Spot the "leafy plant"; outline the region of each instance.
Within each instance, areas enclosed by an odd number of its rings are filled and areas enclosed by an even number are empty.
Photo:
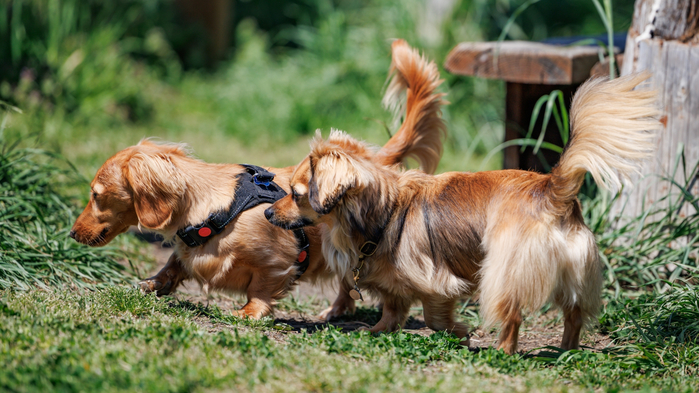
[[[2,137],[9,115],[5,115],[0,126],[0,288],[9,288],[27,290],[35,287],[46,288],[50,285],[73,285],[83,288],[98,283],[115,284],[125,281],[125,268],[117,262],[124,257],[124,253],[114,248],[92,249],[79,244],[67,236],[74,219],[75,200],[64,195],[58,190],[58,186],[78,182],[85,182],[70,165],[59,156],[47,151],[34,148],[17,148],[17,142],[11,143]]]
[[[649,288],[661,293],[667,289],[668,283],[678,283],[695,284],[694,278],[699,271],[699,263],[696,251],[699,246],[699,213],[684,214],[684,205],[690,205],[695,210],[699,205],[699,197],[691,193],[695,178],[699,170],[699,163],[688,166],[685,159],[683,147],[679,146],[675,163],[671,174],[650,176],[657,179],[656,187],[667,185],[668,194],[651,203],[643,198],[641,202],[642,214],[636,217],[624,217],[624,211],[627,201],[622,196],[618,196],[616,201],[607,199],[606,203],[593,205],[597,212],[591,215],[597,218],[590,222],[590,226],[597,233],[602,259],[607,266],[608,280],[614,289],[615,296],[620,296],[622,289],[640,290]],[[683,172],[684,184],[676,181],[678,169]],[[612,218],[608,217],[610,213],[614,213]]]
[[[612,0],[603,0],[605,6],[600,5],[600,0],[592,0],[606,29],[608,42],[607,45],[609,64],[609,78],[613,80],[616,76],[616,62],[614,50],[613,38],[614,32],[613,23]]]
[[[179,61],[165,37],[164,21],[173,19],[171,5],[163,1],[132,0],[113,2],[70,0],[11,0],[0,5],[0,43],[0,58],[7,59],[0,66],[0,97],[26,109],[39,106],[46,111],[57,109],[70,113],[78,112],[84,121],[104,113],[123,120],[148,119],[150,107],[134,78],[140,73],[161,73],[173,78],[179,74]],[[136,66],[135,58],[148,60],[151,65],[147,71]]]

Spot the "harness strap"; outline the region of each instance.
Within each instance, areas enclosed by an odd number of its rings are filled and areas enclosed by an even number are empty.
[[[294,281],[298,279],[307,269],[310,263],[309,252],[310,244],[307,237],[302,229],[294,229],[293,232],[296,238],[297,242],[297,248],[299,249],[299,253],[297,259],[297,272]]]
[[[242,212],[263,203],[273,203],[286,196],[286,192],[273,181],[275,174],[257,166],[246,164],[240,164],[246,170],[238,175],[238,181],[234,197],[228,209],[212,213],[204,222],[194,225],[190,225],[177,231],[177,235],[188,247],[196,247],[204,244],[216,235],[222,232],[228,224]],[[298,252],[296,280],[307,270],[309,263],[308,252],[310,245],[303,229],[297,229],[293,231],[297,241]]]

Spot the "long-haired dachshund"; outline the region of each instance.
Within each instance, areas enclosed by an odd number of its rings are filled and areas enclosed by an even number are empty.
[[[211,223],[212,215],[230,211],[236,202],[236,192],[248,167],[232,164],[209,164],[189,156],[185,146],[176,144],[156,144],[144,139],[137,145],[120,151],[100,168],[91,184],[91,197],[85,209],[75,222],[71,235],[77,241],[92,246],[103,246],[134,224],[161,233],[167,239],[175,239],[174,251],[167,264],[158,274],[140,283],[144,290],[167,294],[175,290],[182,281],[193,278],[200,283],[204,291],[219,290],[247,293],[248,301],[237,315],[259,318],[270,313],[275,300],[284,296],[297,279],[311,281],[332,277],[321,251],[321,238],[317,228],[307,228],[300,236],[310,247],[299,252],[299,234],[271,225],[263,216],[264,204],[243,211],[231,220],[219,219],[214,227],[220,229],[218,223],[225,224],[220,233],[213,233],[210,224],[202,226],[197,223]],[[445,127],[440,115],[443,94],[436,91],[441,82],[436,65],[426,60],[400,39],[393,44],[392,78],[384,99],[388,105],[401,110],[400,100],[402,93],[419,98],[420,105],[408,107],[402,126],[380,151],[372,155],[378,165],[393,168],[408,157],[414,157],[426,171],[434,171],[440,158]],[[334,304],[320,316],[329,318],[354,309],[354,302],[343,288]],[[290,192],[289,179],[295,167],[281,168],[257,168],[275,173],[273,181],[286,192]],[[190,246],[179,235],[183,230],[188,243],[194,237],[211,237],[203,244]],[[255,174],[253,188],[270,180],[269,173],[258,179]],[[307,260],[307,267],[298,263]]]
[[[522,311],[537,310],[550,300],[563,310],[565,327],[561,347],[565,349],[578,348],[581,329],[599,312],[602,277],[595,238],[584,222],[577,196],[586,172],[590,172],[598,185],[609,188],[621,185],[617,173],[627,177],[653,151],[653,130],[657,129],[655,95],[649,90],[634,90],[648,75],[635,75],[611,81],[591,80],[580,87],[573,100],[571,112],[571,138],[557,165],[549,175],[517,170],[505,170],[475,173],[447,173],[435,176],[416,171],[398,172],[381,165],[366,145],[341,132],[332,132],[327,141],[317,136],[312,143],[310,154],[290,178],[292,194],[276,202],[264,213],[273,224],[292,229],[306,224],[321,225],[324,251],[329,266],[346,279],[354,297],[360,297],[363,290],[378,294],[384,302],[382,318],[370,331],[392,331],[402,326],[412,303],[422,301],[426,325],[435,330],[448,330],[463,338],[468,334],[467,326],[455,321],[454,305],[461,296],[480,293],[480,310],[486,327],[501,323],[499,346],[510,354],[516,351]]]

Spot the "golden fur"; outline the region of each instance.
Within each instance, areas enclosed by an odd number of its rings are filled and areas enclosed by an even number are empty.
[[[100,168],[91,184],[92,195],[85,209],[75,222],[71,235],[79,242],[93,246],[103,246],[134,224],[163,234],[167,239],[172,239],[178,229],[204,221],[213,212],[228,208],[233,198],[238,174],[245,170],[239,165],[205,163],[190,156],[182,144],[156,144],[144,139],[139,144],[120,151]],[[260,205],[242,213],[218,235],[202,246],[190,248],[176,237],[174,251],[167,264],[158,274],[140,283],[144,290],[167,294],[173,292],[183,280],[195,279],[205,291],[222,290],[247,293],[248,301],[238,315],[259,318],[270,313],[275,300],[285,296],[296,276],[297,243],[292,232],[269,224],[262,213],[267,205]],[[396,166],[409,156],[415,157],[425,169],[433,170],[437,164],[445,128],[440,116],[441,94],[435,91],[440,83],[436,65],[427,61],[403,41],[398,39],[393,45],[393,80],[390,84],[389,101],[396,99],[402,89],[414,105],[408,105],[404,124],[375,157],[379,165]],[[321,241],[318,228],[306,228],[310,243],[310,265],[300,279],[312,282],[332,277],[321,251]],[[355,308],[346,290],[342,290],[333,306],[321,315],[327,319]],[[289,179],[295,167],[265,168],[276,174],[275,182],[289,193]]]
[[[426,323],[431,329],[452,331],[460,338],[468,336],[468,328],[455,320],[453,312],[456,301],[462,296],[479,292],[482,317],[486,326],[501,324],[499,347],[511,354],[516,351],[521,312],[539,309],[550,300],[564,312],[565,326],[561,347],[567,349],[578,348],[581,328],[592,320],[600,308],[601,269],[594,236],[584,223],[577,195],[587,170],[601,186],[618,184],[617,172],[626,177],[651,152],[653,132],[657,127],[654,92],[633,89],[649,76],[637,75],[610,81],[592,80],[580,87],[572,104],[572,137],[559,162],[550,174],[513,170],[472,173],[449,173],[433,176],[416,171],[398,172],[378,164],[366,145],[341,132],[333,132],[327,140],[316,137],[308,157],[292,176],[290,183],[297,193],[279,200],[266,213],[276,225],[295,227],[307,222],[320,225],[323,237],[323,249],[329,266],[353,285],[351,270],[357,267],[360,246],[366,241],[379,239],[377,252],[366,260],[360,271],[359,286],[381,297],[384,303],[383,317],[370,331],[391,331],[403,326],[412,302],[422,301]]]

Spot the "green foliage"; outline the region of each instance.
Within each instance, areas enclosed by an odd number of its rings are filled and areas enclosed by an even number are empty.
[[[534,1],[520,0],[499,0],[495,1],[477,0],[462,3],[466,9],[478,14],[480,23],[488,40],[496,40],[504,30],[509,39],[538,41],[553,37],[560,37],[594,35],[604,34],[608,30],[606,21],[601,18],[598,10],[593,0],[576,0],[561,2],[549,0]],[[609,20],[612,32],[628,31],[633,15],[634,0],[615,0],[609,10],[612,16]],[[524,3],[531,3],[516,20],[510,21],[512,16]],[[508,24],[512,24],[509,30],[505,28]],[[604,13],[606,19],[607,12],[605,8]]]
[[[604,0],[604,5],[603,7],[599,0],[592,0],[598,12],[607,32],[607,39],[608,41],[607,50],[609,62],[609,75],[610,79],[614,79],[616,76],[616,64],[613,41],[614,28],[613,27],[613,19],[612,0]]]
[[[287,143],[301,135],[308,135],[319,128],[327,132],[330,127],[339,128],[381,144],[386,140],[386,124],[390,122],[389,115],[378,105],[390,61],[390,37],[403,37],[438,62],[445,56],[449,45],[439,46],[421,45],[424,40],[414,31],[418,28],[419,16],[415,12],[425,5],[415,1],[401,2],[375,1],[360,7],[349,5],[345,8],[323,7],[316,25],[291,27],[283,33],[298,48],[272,49],[271,38],[262,31],[250,19],[240,22],[237,31],[237,52],[235,60],[225,71],[226,83],[216,88],[217,98],[213,103],[217,107],[222,128],[237,139],[249,143],[259,143],[260,139]],[[497,136],[496,126],[485,127],[483,132],[477,139],[478,129],[483,123],[495,122],[500,110],[498,105],[473,101],[473,81],[449,77],[449,98],[454,109],[447,108],[444,115],[451,120],[451,145],[481,154]]]
[[[603,328],[610,330],[614,337],[623,342],[634,342],[655,343],[667,345],[678,344],[696,344],[699,337],[699,302],[699,294],[695,287],[682,287],[675,284],[665,294],[648,293],[632,299],[623,299],[612,301],[608,304],[605,314],[601,317],[601,324]]]
[[[545,170],[550,170],[551,166],[540,152],[541,147],[561,154],[568,141],[570,129],[568,110],[565,105],[563,94],[560,90],[555,90],[548,94],[541,96],[537,101],[534,107],[527,133],[524,137],[510,140],[502,143],[490,151],[483,160],[481,167],[482,169],[494,155],[511,146],[521,146],[521,152],[523,152],[527,146],[533,146],[533,154],[537,155]],[[552,143],[544,141],[552,113],[563,142],[563,146],[558,146]],[[536,123],[541,113],[541,109],[545,103],[544,115],[539,136],[535,139],[532,137]]]
[[[124,268],[116,261],[125,255],[114,248],[92,249],[77,243],[67,236],[75,217],[75,200],[67,196],[59,190],[59,183],[64,186],[77,183],[86,184],[62,157],[43,150],[30,148],[20,149],[2,137],[7,117],[3,117],[0,127],[0,288],[12,288],[26,290],[36,286],[45,288],[49,285],[69,284],[83,286],[99,283],[113,284],[124,281]]]
[[[0,97],[22,107],[26,110],[39,108],[40,112],[57,110],[63,112],[80,114],[79,119],[85,121],[104,116],[122,121],[149,118],[152,107],[141,90],[137,77],[154,78],[158,73],[175,78],[179,73],[179,63],[165,36],[165,30],[160,26],[164,20],[173,19],[171,2],[138,0],[107,2],[95,0],[13,0],[0,5],[0,41],[8,45],[0,45],[0,58],[9,60],[0,64]],[[147,60],[151,66],[146,68],[136,63],[135,58]]]

